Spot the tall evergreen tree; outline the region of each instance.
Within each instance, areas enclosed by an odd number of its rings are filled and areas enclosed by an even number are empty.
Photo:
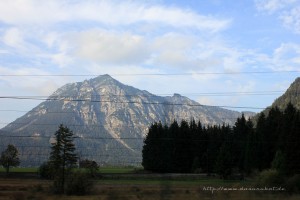
[[[278,146],[283,146],[278,144],[279,140],[281,143],[280,135],[282,127],[282,113],[277,106],[276,108],[271,108],[265,122],[265,126],[263,131],[262,133],[263,149],[263,153],[262,157],[263,161],[263,169],[267,169],[271,168],[271,164],[275,156]]]
[[[61,124],[55,134],[55,142],[53,143],[52,144],[49,162],[52,168],[54,175],[54,189],[55,189],[57,193],[64,193],[65,181],[67,177],[70,173],[72,168],[76,165],[77,161],[77,157],[75,153],[75,146],[73,142],[74,136],[73,138],[73,133],[70,129],[66,127]]]
[[[187,122],[183,120],[180,125],[179,131],[176,136],[174,146],[175,144],[174,151],[174,165],[177,172],[186,173],[186,172],[190,172],[192,166],[193,156],[191,150],[191,136],[189,127],[188,122]]]
[[[254,169],[258,169],[260,171],[264,169],[265,169],[268,164],[266,163],[265,158],[268,157],[268,152],[266,152],[266,145],[270,143],[268,143],[264,142],[265,137],[264,136],[266,129],[266,117],[264,113],[260,113],[258,118],[255,132],[254,141],[255,147],[253,147],[253,161],[254,165],[253,167]]]
[[[221,127],[222,140],[223,142],[220,148],[218,156],[216,159],[216,163],[215,167],[216,173],[217,173],[224,179],[228,179],[231,175],[233,172],[234,165],[233,143],[233,138],[230,127],[223,124],[222,129]]]
[[[163,146],[162,142],[166,140],[163,139],[166,137],[164,133],[165,131],[161,123],[162,122],[156,122],[150,126],[149,131],[144,141],[144,145],[142,153],[143,153],[143,159],[142,163],[143,167],[147,170],[156,171],[161,172],[164,168],[164,160],[162,159],[163,155],[162,154],[164,149]]]
[[[194,172],[198,169],[202,168],[201,167],[201,163],[200,158],[202,157],[202,153],[204,152],[202,143],[201,139],[202,131],[202,126],[200,120],[198,124],[197,125],[194,119],[190,122],[191,146],[190,148],[192,156],[191,154],[193,162],[191,171]]]
[[[285,174],[286,170],[286,161],[285,156],[280,149],[276,153],[274,158],[271,164],[272,169],[276,169],[280,174]]]
[[[215,172],[215,168],[216,162],[217,159],[219,154],[220,148],[222,146],[224,138],[221,132],[220,126],[215,126],[207,126],[206,130],[207,138],[207,148],[203,158],[204,162],[206,159],[205,165],[206,165],[204,169],[207,174],[210,174]]]
[[[257,144],[256,139],[257,141],[256,135],[254,131],[252,120],[248,119],[246,124],[248,128],[247,137],[245,142],[244,151],[245,155],[244,156],[244,170],[248,175],[255,167],[255,163],[253,162],[257,159],[255,159],[257,150],[255,149],[259,146],[255,145]]]
[[[287,106],[283,112],[280,122],[281,122],[280,127],[281,125],[281,128],[278,134],[278,140],[277,144],[276,149],[279,149],[285,151],[285,149],[289,146],[286,143],[289,138],[290,135],[293,134],[294,128],[295,128],[294,124],[297,116],[297,111],[295,107],[290,103],[288,103]]]
[[[300,174],[300,147],[299,149],[300,143],[300,111],[298,111],[294,113],[293,118],[291,118],[285,114],[285,118],[287,118],[291,120],[289,130],[286,134],[285,157],[286,164],[285,162],[286,171],[288,175]],[[286,109],[291,109],[292,112],[292,108],[288,108]],[[287,119],[284,120],[287,121]]]
[[[143,157],[142,158],[142,166],[143,166],[145,170],[153,170],[155,161],[155,153],[154,149],[155,143],[155,135],[157,131],[157,123],[153,123],[150,127],[145,139],[144,140],[144,144],[142,152]]]
[[[246,141],[248,137],[250,129],[244,116],[243,114],[242,117],[237,119],[237,120],[234,127],[233,128],[233,152],[235,156],[234,159],[234,163],[236,163],[237,167],[241,173],[243,173],[245,169],[244,163],[245,164],[246,145]]]
[[[166,157],[165,159],[167,163],[167,168],[166,172],[174,172],[175,170],[175,165],[174,167],[175,159],[175,139],[178,134],[179,130],[179,126],[177,122],[178,121],[174,121],[169,127],[167,131],[167,136],[168,140],[166,140],[166,148],[163,148],[163,151],[165,151],[165,155]]]

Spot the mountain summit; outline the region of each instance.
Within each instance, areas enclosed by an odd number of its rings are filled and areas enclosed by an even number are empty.
[[[184,119],[190,121],[193,117],[196,121],[200,120],[204,124],[216,124],[227,123],[232,124],[241,113],[216,107],[208,106],[204,106],[186,97],[176,94],[172,96],[162,97],[123,84],[108,75],[104,75],[81,82],[67,84],[56,91],[49,98],[27,113],[2,129],[0,134],[6,138],[0,142],[4,145],[9,143],[13,144],[20,149],[22,164],[35,166],[40,164],[48,158],[52,138],[59,125],[63,124],[69,127],[74,133],[76,137],[75,142],[79,156],[83,158],[93,159],[103,164],[126,165],[139,164],[141,161],[141,152],[143,144],[143,140],[152,122],[159,121],[168,124],[175,120],[180,121]]]

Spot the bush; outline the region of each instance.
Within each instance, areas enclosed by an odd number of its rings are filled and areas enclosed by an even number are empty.
[[[295,175],[288,179],[286,182],[285,186],[288,192],[291,193],[300,193],[300,174],[296,175]]]
[[[45,162],[39,167],[38,171],[38,175],[39,174],[41,178],[48,179],[53,179],[53,174],[52,169],[49,162]]]
[[[85,159],[86,160],[81,160],[79,163],[79,167],[82,168],[84,168],[88,170],[90,174],[91,177],[96,177],[96,175],[99,169],[99,166],[96,161]]]
[[[277,170],[273,169],[268,169],[270,170],[265,170],[260,173],[258,177],[257,184],[258,186],[265,187],[269,187],[282,186],[284,183],[284,178]]]
[[[71,195],[84,195],[88,194],[91,190],[93,186],[93,182],[92,181],[86,173],[77,171],[79,172],[74,172],[68,179],[66,185],[66,194]]]

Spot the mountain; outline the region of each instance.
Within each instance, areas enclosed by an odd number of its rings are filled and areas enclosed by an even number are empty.
[[[180,121],[183,119],[188,120],[193,118],[197,121],[199,120],[204,124],[219,124],[224,123],[233,124],[241,113],[211,106],[204,106],[186,97],[176,94],[172,96],[163,97],[154,95],[146,91],[122,84],[108,75],[103,75],[98,77],[80,82],[68,84],[60,88],[47,99],[27,113],[2,129],[0,133],[1,139],[0,146],[3,147],[10,143],[16,145],[20,152],[22,164],[28,166],[35,166],[39,165],[48,158],[51,144],[55,132],[60,124],[68,126],[73,132],[76,137],[74,141],[76,145],[78,155],[82,158],[93,159],[102,164],[121,165],[132,165],[141,163],[141,152],[143,145],[143,140],[152,122],[159,121],[168,124],[175,120]]]
[[[290,102],[298,109],[300,109],[300,77],[298,77],[290,86],[284,94],[275,100],[271,107],[275,107],[276,106],[281,109],[285,109],[288,103]]]
[[[279,107],[278,108],[283,111],[286,107],[287,107],[288,103],[292,103],[295,107],[296,108],[300,110],[300,77],[298,77],[290,86],[283,95],[282,95],[276,99],[274,101],[271,106],[268,107],[261,112],[262,113],[263,113],[267,116],[271,108]],[[257,113],[256,115],[252,117],[252,121],[256,127],[256,125],[257,121],[260,115],[260,113]]]

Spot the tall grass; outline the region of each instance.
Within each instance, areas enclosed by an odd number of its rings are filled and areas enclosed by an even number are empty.
[[[18,172],[22,173],[24,172],[31,173],[35,173],[39,170],[38,169],[37,167],[28,167],[24,168],[20,167],[12,167],[11,169],[10,167],[10,172]],[[0,172],[6,172],[4,168],[2,167],[0,167]]]

